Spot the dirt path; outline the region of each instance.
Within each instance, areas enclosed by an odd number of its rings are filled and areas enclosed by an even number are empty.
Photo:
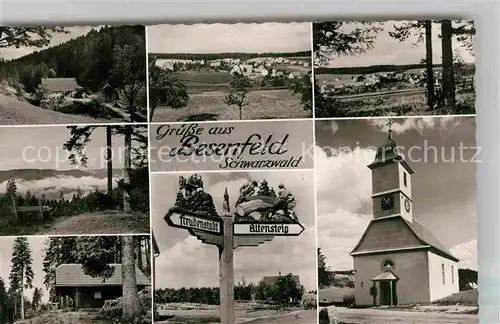
[[[248,320],[237,320],[236,324],[317,324],[317,314],[316,310],[307,310],[309,311],[301,310],[303,311],[298,311],[287,314],[273,316]]]
[[[431,313],[404,311],[372,309],[352,309],[340,307],[336,308],[338,318],[341,323],[350,324],[434,324],[477,324],[479,320],[477,315],[465,315],[438,313]]]
[[[45,109],[20,101],[15,98],[0,94],[0,125],[28,125],[51,124],[66,124],[85,123],[89,124],[104,123],[109,123],[109,120],[101,120],[86,116],[65,114]]]
[[[67,218],[62,218],[57,222],[39,230],[38,235],[62,235],[85,234],[123,234],[132,233],[136,234],[141,233],[149,233],[149,216],[141,214],[107,213],[93,213],[91,214],[84,214]]]

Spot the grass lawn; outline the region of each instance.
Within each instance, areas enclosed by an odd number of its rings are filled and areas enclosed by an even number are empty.
[[[4,236],[13,235],[75,235],[98,234],[136,234],[149,233],[150,221],[149,214],[137,213],[126,214],[122,212],[110,211],[99,212],[66,217],[59,217],[43,224],[29,225],[11,225],[1,226],[0,234]]]
[[[29,319],[22,321],[16,321],[15,324],[50,324],[54,323],[61,324],[105,324],[109,322],[103,320],[99,320],[94,317],[96,316],[83,312],[51,312],[35,318]]]
[[[85,214],[64,218],[59,218],[56,222],[41,229],[38,234],[46,235],[69,234],[127,234],[132,233],[136,234],[143,233],[149,233],[149,228],[150,222],[148,214],[137,213],[127,214],[120,212],[113,212],[109,211],[107,212]]]
[[[253,91],[248,94],[248,105],[243,107],[242,111],[243,119],[247,120],[262,119],[293,118],[310,118],[311,113],[303,109],[299,96],[293,94],[288,90],[282,89],[280,90],[267,90]],[[222,92],[216,91],[212,92],[199,93],[190,95],[189,101],[186,107],[175,110],[168,107],[159,107],[155,109],[153,120],[155,122],[176,122],[197,119],[196,116],[204,115],[211,116],[211,120],[239,120],[239,112],[237,107],[228,105],[224,103],[224,98],[226,94]]]

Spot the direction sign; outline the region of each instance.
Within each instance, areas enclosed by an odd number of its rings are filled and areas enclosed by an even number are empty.
[[[261,235],[284,236],[298,236],[304,231],[304,227],[299,223],[234,223],[234,235]]]
[[[220,217],[200,214],[191,212],[178,207],[172,207],[164,218],[169,226],[187,229],[191,231],[196,230],[218,235],[222,235],[223,233],[222,219]]]

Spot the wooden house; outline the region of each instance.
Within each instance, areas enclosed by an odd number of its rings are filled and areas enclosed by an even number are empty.
[[[75,309],[86,308],[101,308],[106,300],[112,300],[122,296],[122,264],[110,264],[114,269],[112,276],[105,280],[99,277],[94,278],[85,274],[80,264],[62,264],[56,268],[54,289],[59,302],[59,308],[70,307]],[[136,268],[136,277],[137,287],[139,291],[151,285],[150,281],[137,266]]]
[[[41,78],[41,87],[45,89],[49,92],[49,96],[75,96],[77,92],[83,89],[78,84],[75,78]]]

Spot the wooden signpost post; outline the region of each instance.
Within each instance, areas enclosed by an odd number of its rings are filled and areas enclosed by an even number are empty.
[[[235,222],[234,215],[230,213],[229,196],[226,187],[224,195],[223,211],[221,215],[212,215],[189,210],[178,206],[172,207],[164,218],[169,226],[186,229],[191,235],[195,236],[204,243],[217,246],[219,250],[220,288],[220,316],[222,324],[235,324],[234,279],[234,250],[238,247],[254,247],[273,240],[275,236],[298,236],[304,231],[304,227],[297,222],[293,223],[264,223],[260,222],[250,223],[241,223]],[[187,193],[188,199],[190,194],[200,188],[190,188]],[[188,187],[184,181],[180,181],[181,189]]]

